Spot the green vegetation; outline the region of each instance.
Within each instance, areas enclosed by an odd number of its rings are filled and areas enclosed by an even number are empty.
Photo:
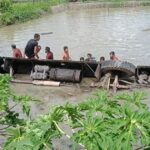
[[[19,22],[24,22],[33,19],[38,18],[43,14],[46,12],[51,10],[51,6],[53,6],[69,2],[74,1],[76,1],[77,0],[4,0],[0,0],[0,26],[3,25],[10,25]],[[82,2],[113,2],[116,6],[120,6],[120,2],[128,1],[132,1],[130,0],[78,0],[77,1]],[[142,0],[146,2],[145,3],[141,5],[149,5],[149,2],[150,0]],[[14,3],[14,1],[18,2],[19,3]],[[25,2],[22,2],[23,1]]]
[[[10,0],[0,0],[0,24],[3,25],[9,25],[13,24],[17,22],[24,22],[29,20],[32,19],[40,17],[41,15],[48,11],[50,11],[50,7],[56,5],[67,2],[65,1],[67,0],[49,0],[46,2],[38,2],[32,3],[34,2],[20,3],[12,3],[12,1]]]
[[[48,114],[44,115],[32,120],[28,119],[20,119],[19,114],[15,114],[9,106],[9,102],[11,98],[15,103],[22,104],[24,112],[29,116],[29,101],[33,99],[26,96],[22,97],[14,96],[9,88],[9,82],[10,78],[8,76],[4,76],[0,75],[0,114],[1,118],[0,120],[0,124],[5,125],[4,128],[6,129],[0,129],[1,134],[2,136],[2,131],[7,136],[7,140],[4,145],[3,150],[47,150],[53,148],[53,144],[52,140],[64,136],[68,137],[72,143],[72,148],[79,149],[79,146],[85,149],[90,150],[119,150],[146,149],[150,148],[150,112],[148,107],[143,103],[144,97],[144,93],[121,94],[113,97],[108,95],[107,92],[102,91],[98,91],[90,97],[87,101],[74,105],[68,103],[64,106],[58,106],[51,108]],[[68,130],[72,130],[72,134],[68,135],[65,132],[62,127],[63,124],[68,126]]]
[[[15,107],[19,105],[22,109],[22,111],[25,116],[29,116],[30,112],[30,103],[31,101],[35,101],[34,99],[28,96],[18,96],[13,93],[10,89],[9,84],[11,78],[8,76],[0,75],[0,136],[4,134],[5,134],[5,129],[6,129],[11,126],[14,127],[18,126],[25,125],[25,120],[20,118],[19,113],[15,111],[14,110]]]
[[[131,2],[129,1],[133,2],[133,0],[81,0],[84,2],[112,2],[116,3],[121,2]],[[140,1],[143,2],[141,1],[145,2],[149,2],[150,0],[139,0],[140,3]],[[139,1],[137,1],[137,2],[138,2]],[[136,1],[136,0],[135,0],[135,1]]]

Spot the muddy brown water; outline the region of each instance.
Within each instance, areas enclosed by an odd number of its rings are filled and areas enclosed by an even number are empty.
[[[112,50],[116,51],[119,58],[123,60],[127,60],[136,64],[149,65],[150,63],[150,47],[149,43],[150,37],[150,7],[135,7],[133,8],[111,8],[82,10],[72,11],[68,11],[51,15],[48,15],[39,19],[16,25],[0,28],[0,55],[5,56],[11,56],[10,44],[14,43],[23,50],[28,40],[33,37],[33,34],[36,33],[48,32],[52,31],[54,33],[51,35],[45,35],[41,36],[40,45],[42,45],[42,50],[40,53],[40,58],[45,58],[44,47],[49,45],[54,53],[54,59],[60,59],[62,55],[62,50],[63,46],[67,45],[69,46],[72,59],[77,60],[82,56],[85,57],[88,52],[90,52],[98,59],[102,55],[108,58],[108,53]]]
[[[62,52],[62,48],[65,44],[69,46],[72,59],[77,60],[82,56],[86,57],[86,53],[91,52],[98,60],[100,56],[110,57],[108,55],[111,50],[115,51],[120,59],[129,61],[135,64],[146,65],[150,65],[150,43],[149,45],[150,37],[150,7],[136,7],[132,8],[105,8],[82,10],[78,10],[68,11],[46,16],[39,19],[16,25],[9,26],[0,28],[0,55],[5,56],[11,56],[10,44],[14,43],[23,50],[28,40],[32,37],[34,33],[50,32],[51,31],[54,33],[50,35],[49,34],[41,36],[40,44],[43,48],[40,53],[40,58],[45,58],[44,47],[49,45],[54,53],[54,59],[60,59]],[[85,99],[85,97],[89,95],[89,90],[92,91],[91,89],[87,89],[76,87],[55,87],[50,88],[46,87],[41,87],[29,85],[21,85],[13,84],[12,86],[15,92],[21,94],[28,94],[36,97],[43,100],[43,104],[37,105],[35,109],[36,114],[43,113],[47,111],[48,107],[54,104],[64,104],[66,101],[79,102]],[[84,80],[82,84],[83,86],[85,81]]]

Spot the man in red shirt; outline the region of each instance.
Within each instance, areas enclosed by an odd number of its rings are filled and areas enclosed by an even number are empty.
[[[53,60],[53,54],[50,50],[50,47],[46,47],[45,50],[46,55],[46,59]]]
[[[16,45],[14,44],[12,45],[11,46],[13,53],[13,57],[16,58],[22,58],[22,54],[20,50],[21,49],[16,48]]]
[[[110,54],[110,60],[116,61],[119,60],[118,57],[117,58],[114,51],[111,51]]]

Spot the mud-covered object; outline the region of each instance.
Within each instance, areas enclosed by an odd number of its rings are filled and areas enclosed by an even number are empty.
[[[0,57],[0,73],[2,74],[7,72],[4,70],[4,61],[2,57]]]
[[[140,74],[138,77],[138,83],[141,84],[148,84],[149,77],[145,72],[144,74]]]
[[[80,82],[82,78],[81,71],[81,70],[66,69],[55,68],[51,68],[49,72],[49,79],[52,80],[56,81],[69,82]]]
[[[48,74],[44,72],[45,73],[37,72],[31,72],[31,75],[30,75],[33,80],[46,80],[48,78]]]
[[[101,69],[102,73],[107,73],[109,72],[119,75],[119,77],[130,76],[136,75],[135,74],[136,67],[131,63],[123,61],[117,61],[107,60],[109,61],[104,61],[101,65]]]
[[[150,74],[148,77],[148,83],[150,83]]]
[[[35,65],[34,67],[34,71],[37,72],[48,72],[50,69],[50,67],[45,65]]]

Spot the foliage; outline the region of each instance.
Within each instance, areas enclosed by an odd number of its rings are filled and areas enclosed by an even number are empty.
[[[2,24],[5,25],[10,25],[14,23],[15,22],[14,17],[15,19],[14,14],[13,16],[11,12],[6,12],[4,13],[3,14],[0,18]]]
[[[57,106],[51,109],[49,113],[33,120],[29,122],[22,126],[18,126],[14,128],[11,128],[7,131],[10,135],[5,144],[4,150],[9,150],[10,148],[13,150],[33,150],[52,149],[53,145],[52,143],[52,139],[59,138],[64,135],[85,149],[90,150],[130,150],[138,148],[142,149],[150,147],[150,112],[147,106],[143,103],[144,98],[144,94],[136,92],[132,94],[121,94],[117,96],[113,97],[109,97],[107,93],[103,91],[98,91],[88,99],[88,100],[77,105],[73,105],[68,103],[64,106]],[[72,129],[72,135],[67,135],[62,129],[62,124],[68,125],[68,129]]]
[[[54,111],[46,115],[42,116],[35,120],[31,122],[27,122],[26,126],[19,127],[15,128],[10,128],[8,131],[8,133],[12,136],[10,136],[5,144],[5,145],[4,149],[7,150],[11,149],[18,150],[28,150],[32,149],[39,150],[48,149],[52,148],[52,144],[51,142],[54,137],[58,137],[60,136],[60,132],[56,128],[55,122],[63,121],[62,120],[64,114],[64,110],[60,107],[58,107],[54,109]]]
[[[22,107],[23,113],[27,116],[29,116],[30,110],[30,101],[35,101],[34,99],[28,96],[18,96],[14,94],[10,88],[10,85],[9,85],[11,78],[7,75],[1,75],[0,73],[0,126],[1,124],[0,130],[0,134],[4,133],[6,128],[12,126],[16,127],[18,125],[23,125],[25,122],[25,120],[20,118],[19,113],[15,111],[14,112],[14,108],[18,105]]]
[[[18,21],[23,22],[31,19],[38,18],[43,12],[44,11],[48,11],[49,7],[50,6],[46,4],[48,3],[35,3],[37,4],[29,3],[26,3],[22,4],[14,4],[13,7],[13,15],[15,16],[15,20]]]
[[[23,22],[36,18],[38,18],[43,14],[48,11],[49,11],[51,6],[57,5],[61,3],[65,3],[67,1],[65,0],[49,0],[46,2],[41,2],[33,3],[29,2],[25,3],[16,3],[12,5],[8,6],[9,2],[7,5],[4,3],[2,9],[3,10],[1,15],[0,18],[0,24],[7,25],[13,24],[17,22]],[[0,1],[4,1],[5,2],[5,0],[0,0]],[[6,0],[6,1],[10,1],[11,0]]]
[[[12,6],[12,1],[10,0],[0,0],[0,12],[3,13],[11,10]]]

